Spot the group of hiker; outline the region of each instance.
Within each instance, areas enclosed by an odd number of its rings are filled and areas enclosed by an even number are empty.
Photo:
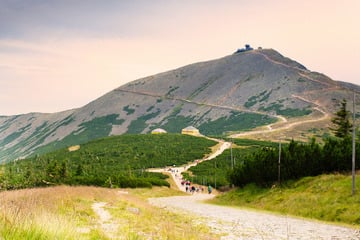
[[[174,177],[181,180],[181,185],[184,186],[185,186],[185,191],[191,193],[198,193],[198,192],[202,193],[204,190],[205,189],[201,186],[198,186],[192,185],[191,181],[183,179],[182,178],[181,171],[179,174],[179,170],[175,168],[170,168],[172,167],[168,168],[167,167],[167,171],[170,171]],[[210,184],[207,186],[208,194],[210,194],[212,193],[212,187]],[[184,169],[186,169],[185,166]]]
[[[192,193],[199,192],[203,192],[204,190],[205,189],[201,186],[195,187],[197,186],[191,185],[191,182],[187,180],[182,180],[181,183],[182,186],[185,186],[185,191],[188,192]],[[208,188],[208,193],[211,194],[212,192],[212,187],[209,183]]]

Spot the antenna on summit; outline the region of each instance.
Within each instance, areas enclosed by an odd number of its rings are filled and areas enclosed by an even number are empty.
[[[234,54],[239,53],[240,53],[253,50],[253,48],[249,45],[251,44],[245,44],[245,48],[238,49]]]

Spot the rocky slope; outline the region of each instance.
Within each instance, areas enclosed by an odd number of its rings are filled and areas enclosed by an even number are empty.
[[[0,161],[6,161],[27,156],[34,153],[40,153],[58,148],[82,143],[92,139],[111,135],[129,133],[147,133],[156,128],[160,127],[169,132],[180,132],[182,128],[192,125],[198,128],[200,132],[207,135],[232,133],[250,129],[278,121],[279,116],[289,119],[315,116],[321,112],[333,113],[343,98],[347,98],[350,106],[352,96],[351,91],[360,87],[347,83],[334,81],[324,75],[308,70],[302,65],[290,59],[271,49],[258,49],[236,53],[216,60],[197,63],[166,72],[136,80],[111,91],[81,108],[52,114],[35,113],[13,116],[0,116]]]

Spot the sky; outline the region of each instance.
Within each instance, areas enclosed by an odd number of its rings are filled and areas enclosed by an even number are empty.
[[[331,1],[327,0],[245,0],[130,0],[0,0],[0,115],[14,115],[32,112],[52,113],[81,107],[127,82],[197,62],[215,59],[229,55],[248,44],[255,48],[259,47],[275,49],[285,56],[297,61],[313,71],[323,73],[333,79],[360,85],[360,13],[360,0]]]

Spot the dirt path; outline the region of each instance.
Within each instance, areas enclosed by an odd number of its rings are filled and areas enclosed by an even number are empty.
[[[204,161],[210,160],[221,154],[223,151],[231,147],[231,143],[229,142],[221,141],[223,140],[211,139],[219,142],[219,147],[212,153],[207,157],[203,159],[195,161],[185,166],[175,167],[171,167],[171,172],[170,170],[171,175],[179,190],[186,192],[185,185],[184,187],[181,183],[182,179],[182,172],[186,171],[188,169],[193,166],[195,166],[199,163],[203,162]],[[148,169],[148,171],[153,172],[164,172],[169,170],[162,168],[160,169]]]
[[[99,219],[98,222],[99,224],[101,229],[106,236],[111,239],[116,239],[116,237],[118,226],[112,219],[112,217],[110,213],[105,209],[105,207],[107,203],[105,202],[96,202],[92,204],[92,208],[94,212],[95,212]]]
[[[186,166],[187,167],[181,167],[176,169],[171,174],[175,182],[179,189],[185,192],[186,192],[186,187],[182,185],[181,186],[182,176],[182,172],[193,166],[195,166],[201,162],[213,159],[219,155],[225,150],[231,147],[231,142],[219,141],[220,143],[220,147],[214,152],[207,157],[201,160],[195,162]]]
[[[305,220],[300,218],[295,218],[260,212],[228,207],[212,205],[201,202],[201,200],[205,200],[213,197],[212,195],[195,193],[194,195],[159,198],[153,198],[149,199],[150,203],[161,208],[165,208],[170,211],[188,213],[202,217],[202,222],[208,225],[214,233],[222,234],[221,240],[234,239],[286,239],[310,239],[349,240],[360,239],[360,232],[354,229],[337,226],[314,221]]]

